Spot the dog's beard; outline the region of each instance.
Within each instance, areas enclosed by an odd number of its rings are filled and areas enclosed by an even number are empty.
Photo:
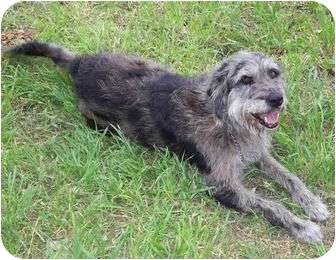
[[[280,111],[276,110],[271,110],[264,100],[248,100],[240,98],[236,98],[229,103],[228,112],[228,118],[232,121],[233,125],[238,127],[242,129],[246,129],[251,132],[258,132],[266,130],[270,130],[275,129],[278,124]]]
[[[233,125],[240,126],[238,127],[245,128],[246,126],[246,118],[243,112],[243,108],[244,106],[241,99],[235,99],[231,101],[228,107],[228,116],[230,120],[231,122],[232,120]]]

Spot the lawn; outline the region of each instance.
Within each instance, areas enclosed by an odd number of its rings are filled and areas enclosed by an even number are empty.
[[[205,194],[206,188],[198,172],[165,150],[149,150],[121,136],[108,137],[88,129],[76,108],[69,75],[57,68],[48,59],[27,57],[13,58],[2,55],[1,90],[1,141],[2,145],[1,172],[1,231],[3,244],[10,253],[21,258],[313,258],[326,254],[334,239],[334,23],[332,15],[323,5],[311,2],[183,2],[71,2],[22,2],[11,6],[4,15],[2,21],[2,43],[13,44],[26,39],[36,39],[58,43],[80,53],[92,53],[100,51],[122,51],[154,59],[183,74],[192,75],[209,70],[226,56],[240,49],[247,49],[264,52],[283,64],[288,84],[289,105],[274,139],[274,155],[287,167],[297,174],[313,192],[324,198],[333,216],[328,222],[320,224],[325,237],[324,244],[306,245],[295,240],[283,229],[272,226],[259,214],[242,214],[222,207]],[[284,190],[253,168],[246,177],[247,185],[265,196],[280,201],[298,215],[304,217],[303,212]]]

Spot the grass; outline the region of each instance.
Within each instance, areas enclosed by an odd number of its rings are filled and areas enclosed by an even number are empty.
[[[2,164],[1,231],[3,244],[10,253],[21,258],[312,258],[326,254],[334,241],[334,224],[332,220],[320,225],[326,238],[322,245],[305,245],[290,237],[285,230],[272,226],[259,215],[244,215],[222,207],[204,194],[206,189],[196,169],[190,167],[165,150],[148,150],[121,136],[107,137],[89,130],[76,109],[69,76],[55,67],[50,61],[40,58],[21,58],[17,60],[2,56]],[[11,6],[4,15],[2,21],[2,34],[6,35],[20,30],[34,32],[37,39],[56,42],[81,53],[92,53],[104,50],[125,51],[157,60],[182,73],[190,75],[208,70],[224,57],[242,48],[261,51],[280,61],[284,66],[288,82],[289,108],[281,120],[280,130],[275,134],[275,155],[285,165],[306,182],[308,187],[325,200],[333,212],[334,202],[334,22],[329,11],[321,4],[310,2],[183,2],[98,2],[22,2]],[[286,192],[273,182],[263,177],[254,169],[246,177],[247,184],[266,196],[280,201],[297,214],[303,216],[302,209],[291,200]]]

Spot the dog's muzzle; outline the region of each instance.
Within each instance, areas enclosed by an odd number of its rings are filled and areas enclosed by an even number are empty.
[[[274,110],[266,113],[260,114],[253,114],[253,115],[259,122],[259,123],[268,128],[272,129],[277,127],[279,123],[279,119],[280,111],[278,110]]]
[[[270,110],[264,113],[253,114],[253,115],[259,122],[259,123],[268,128],[272,129],[277,127],[279,123],[279,118],[280,112],[282,109],[282,105],[284,101],[283,94],[275,91],[270,92],[265,98],[266,105],[267,104],[270,108]]]
[[[265,98],[266,102],[269,106],[273,108],[277,108],[281,106],[283,103],[283,95],[280,93],[271,93]]]

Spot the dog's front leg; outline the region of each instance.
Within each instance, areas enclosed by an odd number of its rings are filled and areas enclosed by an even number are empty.
[[[311,192],[307,188],[301,180],[296,176],[285,168],[270,155],[266,154],[260,162],[260,168],[264,171],[266,175],[270,177],[286,188],[291,194],[294,200],[300,204],[303,208],[305,212],[311,220],[318,221],[324,221],[329,217],[329,213],[326,206],[322,202],[322,201]]]
[[[313,243],[320,242],[323,237],[318,226],[312,222],[303,220],[295,216],[281,204],[263,198],[253,192],[246,189],[243,185],[238,174],[229,169],[231,167],[226,167],[221,173],[217,172],[213,172],[205,177],[209,184],[216,187],[216,190],[213,195],[215,199],[224,205],[233,208],[246,212],[261,212],[265,218],[273,224],[279,226],[286,228],[289,232],[303,242]]]

